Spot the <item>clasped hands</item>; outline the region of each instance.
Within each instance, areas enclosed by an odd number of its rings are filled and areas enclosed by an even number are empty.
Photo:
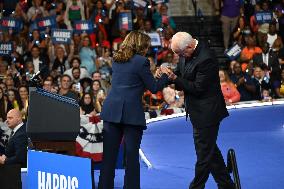
[[[157,69],[154,76],[156,77],[154,78],[159,78],[164,74],[166,74],[170,80],[175,80],[177,77],[173,72],[172,70],[165,66],[161,66],[158,68]]]

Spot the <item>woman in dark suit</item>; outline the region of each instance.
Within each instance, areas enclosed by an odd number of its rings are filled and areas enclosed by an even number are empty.
[[[101,189],[113,189],[114,185],[115,169],[116,161],[122,137],[125,143],[126,163],[124,187],[126,189],[140,189],[140,175],[139,154],[139,150],[143,132],[146,127],[146,122],[142,102],[142,96],[145,89],[149,89],[153,93],[163,89],[168,81],[168,76],[164,73],[157,82],[150,71],[150,62],[145,56],[150,46],[151,38],[147,35],[137,31],[133,31],[127,35],[121,46],[120,50],[115,53],[113,58],[114,60],[113,64],[112,87],[104,103],[101,115],[102,120],[104,121],[103,160],[100,176],[99,187]],[[160,72],[166,72],[165,68],[161,68]]]

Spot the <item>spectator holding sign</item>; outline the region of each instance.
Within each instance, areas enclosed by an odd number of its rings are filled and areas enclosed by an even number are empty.
[[[152,19],[153,19],[155,29],[162,28],[169,26],[170,28],[174,30],[176,29],[176,25],[173,19],[173,18],[168,15],[168,6],[165,4],[161,4],[159,11],[155,12],[153,15]]]

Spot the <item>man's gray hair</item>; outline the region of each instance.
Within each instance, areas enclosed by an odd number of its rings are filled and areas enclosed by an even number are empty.
[[[180,50],[184,50],[191,42],[192,44],[193,39],[191,35],[186,32],[177,32],[172,38],[172,42],[175,50],[179,49]]]

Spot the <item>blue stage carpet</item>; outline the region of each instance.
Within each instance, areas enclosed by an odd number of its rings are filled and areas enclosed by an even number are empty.
[[[236,153],[242,189],[283,189],[284,185],[284,181],[283,177],[284,173],[284,110],[284,105],[272,106],[230,110],[230,116],[223,121],[219,131],[218,143],[219,147],[222,152],[226,160],[228,148],[233,148]],[[146,156],[153,166],[153,169],[148,169],[142,161],[141,164],[141,189],[187,189],[190,182],[193,178],[194,174],[194,165],[196,159],[192,136],[192,127],[189,123],[185,121],[185,117],[181,117],[152,123],[148,127],[144,134],[141,147]],[[121,189],[123,186],[123,180],[124,170],[116,170],[115,189]],[[211,175],[206,185],[206,189],[218,189]],[[98,180],[99,171],[95,171],[96,183]]]

